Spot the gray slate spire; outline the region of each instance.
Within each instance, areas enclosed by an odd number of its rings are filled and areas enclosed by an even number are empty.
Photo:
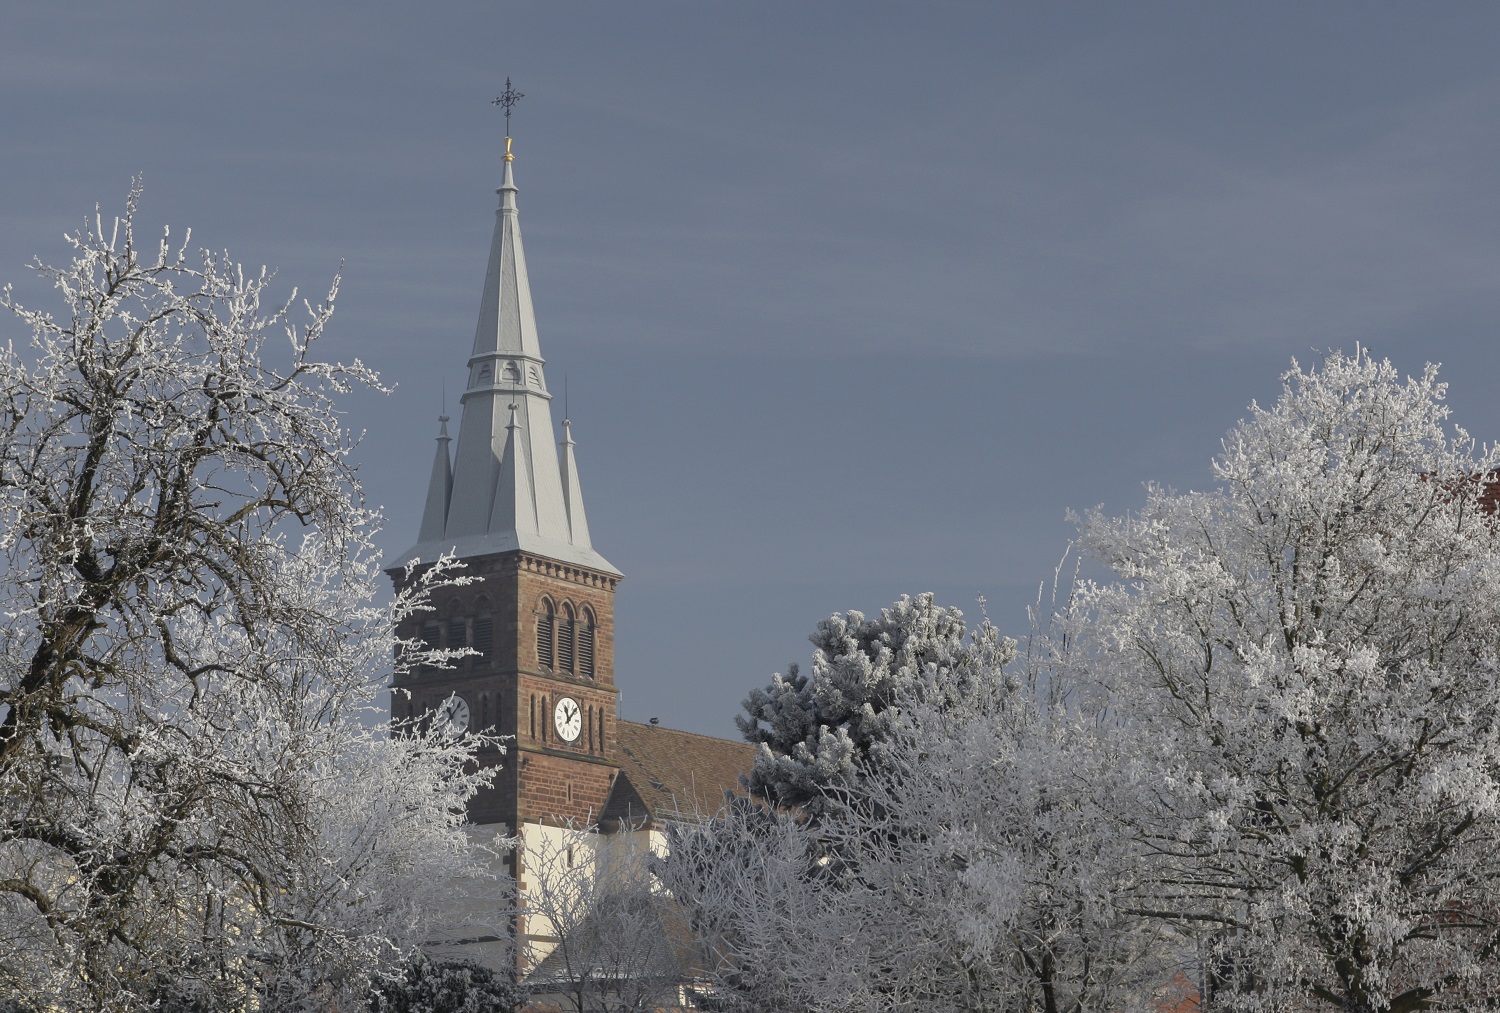
[[[516,193],[508,137],[500,199],[465,391],[456,454],[449,472],[446,425],[439,439],[439,459],[435,460],[418,543],[394,562],[398,567],[415,558],[430,562],[447,550],[461,557],[520,550],[618,575],[619,571],[591,548],[570,436],[564,436],[559,460],[528,280],[515,197]]]

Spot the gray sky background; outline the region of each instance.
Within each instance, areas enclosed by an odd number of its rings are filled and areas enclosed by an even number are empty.
[[[33,302],[46,302],[25,263],[66,258],[62,239],[96,204],[117,212],[134,173],[144,174],[147,231],[166,223],[317,296],[343,260],[345,281],[326,356],[363,359],[400,386],[388,400],[362,394],[348,403],[368,495],[388,511],[382,545],[393,554],[414,541],[445,380],[455,407],[473,332],[499,180],[501,117],[488,103],[509,75],[526,95],[513,117],[521,214],[541,337],[554,392],[566,381],[595,545],[627,574],[617,599],[621,715],[726,736],[745,692],[809,653],[805,638],[822,616],[929,589],[973,615],[978,595],[1013,636],[1072,535],[1066,509],[1137,507],[1145,480],[1202,488],[1219,439],[1252,399],[1274,400],[1286,363],[1362,343],[1409,373],[1441,361],[1456,420],[1486,442],[1499,436],[1500,157],[1500,6],[1471,4],[690,3],[74,3],[8,4],[0,28],[0,275]]]

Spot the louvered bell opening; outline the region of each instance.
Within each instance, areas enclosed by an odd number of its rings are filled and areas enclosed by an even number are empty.
[[[466,620],[461,617],[453,617],[448,620],[447,627],[447,637],[446,646],[451,649],[461,649],[468,646],[467,639]]]
[[[578,628],[578,651],[579,673],[585,677],[592,679],[595,674],[594,651],[594,627],[586,622]]]
[[[570,618],[564,618],[560,625],[558,641],[559,664],[559,670],[572,673],[575,669],[574,662],[574,632],[575,622]]]
[[[540,667],[549,670],[554,669],[554,616],[548,612],[538,616],[537,635],[537,654]]]
[[[486,659],[490,656],[493,646],[493,619],[487,615],[474,618],[472,647],[478,652],[482,659]]]
[[[440,646],[441,626],[436,620],[430,620],[423,623],[421,631],[421,646],[428,649],[435,649]]]

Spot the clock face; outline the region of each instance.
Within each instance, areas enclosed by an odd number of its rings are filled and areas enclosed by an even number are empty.
[[[582,727],[582,715],[581,708],[577,701],[564,696],[557,701],[554,712],[554,721],[557,734],[563,741],[572,742],[578,738]]]
[[[455,737],[468,730],[470,719],[470,707],[462,697],[455,695],[440,703],[434,715],[434,725],[441,733],[450,737]]]

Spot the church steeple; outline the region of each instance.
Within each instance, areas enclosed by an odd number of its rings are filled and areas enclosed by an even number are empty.
[[[487,729],[506,742],[505,750],[483,745],[474,761],[493,774],[489,789],[469,800],[468,821],[524,842],[509,854],[510,873],[519,884],[547,871],[527,869],[527,857],[541,826],[590,825],[600,817],[619,771],[616,711],[614,594],[622,574],[592,548],[570,424],[555,432],[518,218],[512,154],[508,137],[500,197],[453,453],[445,418],[438,438],[418,542],[386,569],[399,593],[419,578],[405,564],[434,562],[447,552],[464,559],[464,583],[434,588],[427,609],[402,617],[396,632],[403,642],[462,654],[445,665],[427,663],[419,656],[394,671],[391,720],[431,729],[448,700],[464,703],[443,718],[447,728]],[[506,939],[477,940],[474,955],[500,969],[524,954],[522,973],[554,943],[520,917]],[[497,103],[508,112],[519,96],[508,82]]]
[[[439,439],[439,461],[435,461],[418,543],[395,560],[397,566],[416,558],[428,563],[447,550],[464,557],[519,550],[617,575],[618,571],[592,548],[584,516],[570,436],[556,445],[550,405],[518,218],[511,138],[507,137],[502,186],[471,356],[455,456],[449,473],[446,430]]]

